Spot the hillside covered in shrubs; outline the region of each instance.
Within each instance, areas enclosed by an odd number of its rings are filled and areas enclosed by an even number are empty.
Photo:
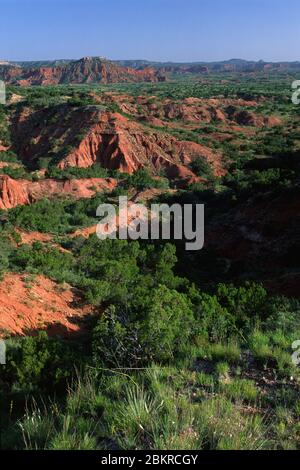
[[[293,344],[300,339],[299,162],[299,110],[290,101],[290,75],[286,72],[249,78],[231,73],[205,76],[205,83],[193,75],[168,82],[103,85],[8,87],[8,104],[0,106],[0,332],[7,346],[6,365],[0,365],[0,395],[2,411],[1,444],[2,449],[204,449],[300,449],[300,370],[292,360]],[[126,195],[133,202],[205,205],[205,243],[202,251],[186,251],[184,240],[99,240],[96,235],[96,207],[107,202],[117,206],[119,195]]]

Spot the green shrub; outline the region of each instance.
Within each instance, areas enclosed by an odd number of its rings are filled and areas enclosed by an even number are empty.
[[[217,289],[217,297],[220,304],[229,311],[234,321],[237,328],[253,327],[258,319],[263,320],[267,318],[268,312],[268,296],[267,292],[262,285],[254,283],[246,283],[246,286],[236,287],[230,285],[220,284]]]
[[[72,376],[74,365],[79,362],[77,356],[72,348],[62,341],[49,339],[46,332],[40,332],[37,336],[33,337],[29,336],[19,340],[10,340],[7,344],[7,363],[4,367],[3,376],[6,381],[12,387],[25,390],[50,390],[66,383],[66,380]]]
[[[13,151],[9,150],[5,151],[0,151],[0,161],[3,162],[16,163],[20,163],[17,156]]]
[[[118,309],[111,307],[105,311],[93,333],[93,348],[95,361],[115,367],[133,367],[148,364],[153,361],[165,362],[173,359],[180,349],[181,343],[184,344],[190,338],[192,326],[193,317],[189,302],[185,296],[163,286],[148,293],[149,299],[144,305],[143,316],[133,310],[126,313],[122,308]]]
[[[200,156],[196,156],[189,165],[192,171],[199,177],[212,179],[214,178],[213,171],[210,165],[207,160],[204,157]]]
[[[74,257],[69,253],[60,251],[56,248],[45,246],[39,242],[34,242],[32,246],[28,245],[23,245],[11,252],[9,260],[11,269],[20,272],[24,271],[34,273],[40,273],[45,275],[60,282],[71,282],[75,280],[74,265]]]
[[[159,188],[164,189],[168,188],[168,182],[166,178],[155,179],[150,173],[147,169],[140,169],[131,175],[127,176],[123,184],[123,187],[128,188],[132,187],[140,190],[144,190],[150,188]]]
[[[50,167],[47,172],[47,177],[64,180],[78,179],[85,178],[107,178],[113,174],[98,164],[94,164],[94,165],[87,168],[70,167],[62,170],[56,167]]]

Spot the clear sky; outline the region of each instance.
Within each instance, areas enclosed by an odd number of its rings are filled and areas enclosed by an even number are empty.
[[[111,59],[145,59],[163,61],[210,61],[237,58],[272,61],[289,60],[300,60],[300,0],[0,0],[0,59],[17,60],[39,60],[101,55]]]

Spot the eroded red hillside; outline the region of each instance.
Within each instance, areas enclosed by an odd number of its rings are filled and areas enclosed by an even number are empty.
[[[79,333],[84,325],[85,317],[93,313],[93,308],[90,306],[80,306],[80,298],[75,289],[68,285],[60,285],[43,276],[38,276],[34,278],[28,275],[10,274],[6,274],[0,282],[0,303],[1,307],[0,322],[0,337],[8,335],[26,335],[38,330],[47,330],[49,334],[69,337],[69,335]]]
[[[96,106],[77,109],[73,109],[63,106],[53,116],[53,111],[45,110],[33,112],[25,108],[14,120],[14,136],[16,150],[26,165],[37,165],[38,160],[46,155],[55,155],[59,154],[57,147],[64,149],[57,164],[62,169],[69,167],[87,167],[99,162],[104,168],[117,170],[127,173],[132,173],[141,168],[146,167],[156,172],[164,168],[169,177],[188,180],[196,178],[188,166],[192,159],[200,156],[205,158],[211,165],[216,176],[220,176],[224,174],[222,154],[203,145],[189,141],[181,141],[170,135],[163,132],[150,129],[118,113],[107,112]]]
[[[99,97],[95,97],[99,102],[108,103],[112,101],[116,103],[124,113],[133,115],[135,118],[146,121],[154,125],[162,126],[166,124],[170,125],[172,120],[179,121],[185,123],[213,123],[224,124],[229,127],[235,125],[259,127],[265,126],[270,127],[282,124],[280,118],[273,116],[268,116],[258,115],[254,110],[258,104],[255,100],[232,99],[226,98],[220,99],[212,98],[208,99],[191,97],[176,101],[169,99],[159,100],[154,96],[150,97],[144,96],[134,97],[124,94],[107,93]]]
[[[76,149],[60,162],[59,167],[64,168],[69,166],[86,167],[98,162],[106,168],[119,170],[130,174],[143,167],[149,167],[155,170],[165,169],[171,177],[192,177],[193,173],[186,167],[196,156],[204,156],[214,169],[217,176],[223,173],[221,154],[202,145],[188,141],[179,141],[174,137],[162,133],[149,131],[117,113],[104,113],[99,116],[99,122],[94,125]]]
[[[44,67],[24,68],[14,65],[2,67],[1,72],[1,77],[8,83],[24,86],[35,85],[51,85],[62,84],[101,83],[106,84],[110,83],[133,82],[154,82],[163,81],[166,79],[165,75],[161,72],[149,67],[137,70],[126,67],[122,67],[105,59],[97,57],[85,57],[80,60],[52,67]]]
[[[7,176],[2,175],[0,178],[0,209],[9,209],[20,205],[24,205],[32,203],[40,199],[45,198],[68,196],[76,199],[83,198],[89,198],[99,191],[112,190],[117,184],[116,180],[109,178],[108,179],[98,178],[74,180],[60,181],[49,179],[41,180],[36,182],[32,182],[27,180],[15,180]]]

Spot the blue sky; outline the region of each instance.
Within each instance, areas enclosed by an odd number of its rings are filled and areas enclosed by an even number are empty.
[[[76,58],[101,55],[111,59],[145,59],[163,61],[210,61],[234,58],[243,58],[251,60],[300,60],[300,0],[0,0],[1,25],[0,30],[0,59],[17,60],[33,60],[63,58]]]

